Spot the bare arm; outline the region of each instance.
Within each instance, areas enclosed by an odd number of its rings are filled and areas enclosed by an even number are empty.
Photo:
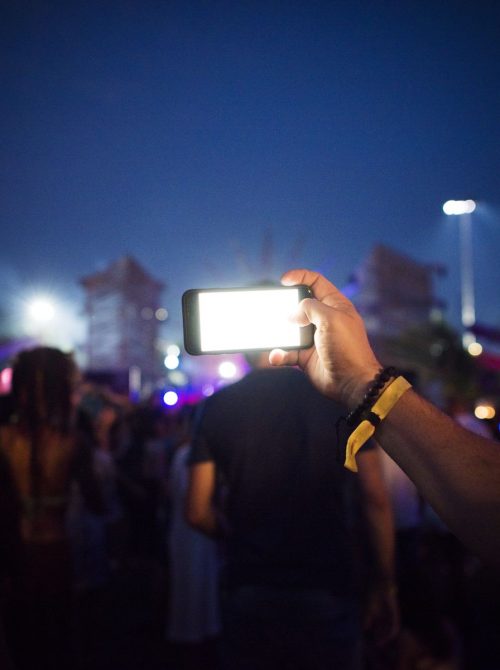
[[[375,449],[360,452],[358,459],[360,485],[363,498],[363,510],[366,521],[376,563],[375,574],[376,580],[393,586],[395,580],[394,561],[395,544],[394,539],[394,523],[391,504],[383,478],[379,454]]]
[[[377,441],[418,486],[419,490],[451,530],[474,552],[486,559],[500,561],[500,444],[471,433],[410,390],[402,397],[377,430]]]
[[[395,575],[395,532],[391,504],[385,484],[383,480],[379,452],[373,449],[359,453],[358,467],[365,520],[375,563],[372,579],[372,588],[367,605],[365,625],[379,644],[384,644],[395,637],[399,629],[399,611]]]
[[[480,437],[467,431],[410,390],[403,395],[375,432],[377,440],[413,481],[423,495],[454,533],[473,551],[489,561],[500,562],[500,446],[497,442]],[[323,393],[340,401],[349,409],[356,407],[363,397],[368,385],[381,367],[370,347],[362,319],[350,301],[320,274],[305,270],[294,270],[285,274],[282,280],[287,285],[305,283],[312,287],[315,298],[302,301],[296,319],[301,326],[312,322],[316,326],[315,346],[306,351],[294,352],[272,351],[269,357],[273,365],[300,365]]]
[[[198,530],[211,537],[215,537],[218,533],[218,522],[216,513],[213,503],[213,499],[215,491],[215,465],[213,461],[208,461],[193,465],[190,469],[188,487],[185,508],[185,515],[188,523]]]

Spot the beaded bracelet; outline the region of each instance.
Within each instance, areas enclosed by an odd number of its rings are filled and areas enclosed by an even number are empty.
[[[402,376],[399,376],[386,386],[369,411],[364,416],[362,420],[349,437],[347,443],[345,453],[345,467],[353,472],[357,472],[356,454],[366,442],[375,432],[381,421],[384,420],[404,393],[411,388],[411,384]]]
[[[380,370],[370,384],[364,396],[362,401],[345,419],[347,424],[351,427],[359,424],[363,419],[365,414],[369,412],[372,407],[379,396],[381,391],[389,380],[397,377],[399,373],[395,367],[389,366]]]

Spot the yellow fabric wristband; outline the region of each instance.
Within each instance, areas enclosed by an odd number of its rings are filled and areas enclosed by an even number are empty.
[[[380,421],[384,419],[395,405],[400,398],[412,385],[403,377],[399,376],[386,387],[371,409],[370,412],[378,417]],[[377,426],[365,418],[357,427],[350,436],[347,442],[346,450],[346,454],[344,466],[353,472],[357,472],[358,468],[356,463],[355,456],[359,450],[374,433]]]

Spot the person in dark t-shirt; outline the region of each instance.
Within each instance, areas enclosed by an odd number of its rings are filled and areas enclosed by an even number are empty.
[[[224,581],[224,637],[227,668],[359,668],[361,644],[360,597],[358,570],[362,542],[358,540],[355,509],[357,499],[365,513],[372,549],[370,561],[378,595],[370,600],[370,614],[381,639],[393,636],[398,621],[393,584],[393,532],[390,507],[381,478],[377,451],[367,445],[358,456],[359,477],[344,469],[336,440],[336,423],[342,412],[338,405],[318,392],[298,369],[271,369],[266,366],[267,354],[260,355],[259,366],[240,381],[220,391],[206,401],[196,429],[190,459],[190,481],[186,510],[190,524],[212,536],[224,535],[226,558]],[[223,509],[214,503],[219,486],[225,490]],[[384,609],[386,617],[375,616]]]

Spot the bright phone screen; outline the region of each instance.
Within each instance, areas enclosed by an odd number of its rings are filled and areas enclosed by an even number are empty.
[[[285,290],[279,289],[205,292],[199,293],[200,342],[201,352],[255,349],[271,349],[275,347],[299,347],[301,339],[299,326],[291,322],[289,318],[295,311],[299,302],[299,290],[291,288]]]

